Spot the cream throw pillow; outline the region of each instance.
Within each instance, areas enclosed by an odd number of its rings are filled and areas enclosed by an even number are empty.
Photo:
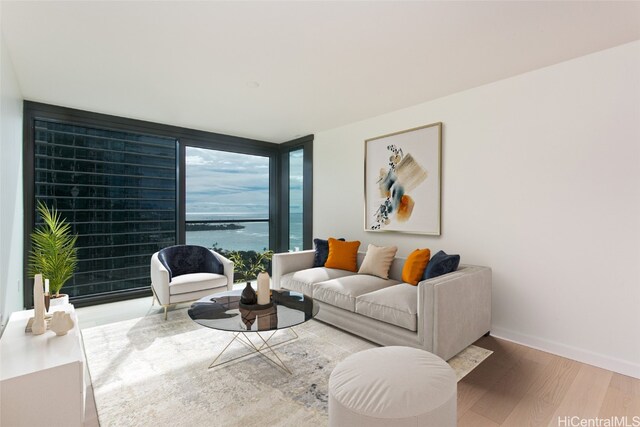
[[[388,273],[395,256],[398,248],[396,246],[388,247],[380,247],[370,244],[369,245],[366,254],[358,273],[361,274],[367,274],[379,277],[384,279],[388,279]]]

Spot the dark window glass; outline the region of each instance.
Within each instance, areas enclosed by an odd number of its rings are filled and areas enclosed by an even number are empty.
[[[162,248],[176,243],[176,139],[85,127],[50,121],[35,120],[35,168],[34,185],[35,199],[56,207],[78,235],[78,267],[73,278],[61,290],[73,298],[150,287],[149,261],[152,254]],[[41,221],[36,216],[36,226]]]

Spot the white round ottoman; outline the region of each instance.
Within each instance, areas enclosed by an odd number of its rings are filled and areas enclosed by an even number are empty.
[[[429,352],[409,347],[390,346],[366,350],[352,355],[339,363],[330,375],[329,384],[329,425],[333,427],[354,426],[376,427],[381,426],[416,426],[441,427],[456,426],[457,383],[455,372],[446,362]]]

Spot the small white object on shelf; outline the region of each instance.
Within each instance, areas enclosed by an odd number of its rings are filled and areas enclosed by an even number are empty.
[[[258,299],[257,304],[262,305],[267,305],[270,301],[270,279],[269,274],[265,272],[260,272],[257,278],[258,295]]]
[[[67,334],[67,332],[73,328],[74,324],[70,314],[62,311],[57,311],[53,313],[51,322],[50,329],[55,332],[57,336],[62,336]]]
[[[50,292],[49,287],[50,282],[49,279],[45,279],[45,293],[49,293]]]
[[[34,321],[32,325],[32,333],[35,335],[40,335],[47,331],[47,327],[45,319],[45,315],[44,294],[43,289],[42,274],[36,274],[34,278],[34,287],[33,291],[34,305]]]

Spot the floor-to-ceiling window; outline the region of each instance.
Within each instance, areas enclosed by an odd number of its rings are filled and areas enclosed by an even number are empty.
[[[174,244],[189,243],[226,250],[261,251],[268,249],[282,251],[311,248],[312,135],[284,144],[277,144],[147,122],[25,101],[24,106],[24,294],[26,307],[32,307],[32,281],[27,277],[28,255],[31,233],[40,222],[35,207],[38,201],[57,208],[78,236],[78,267],[74,276],[62,289],[76,305],[85,305],[150,294],[149,259],[155,251]]]
[[[186,147],[185,224],[186,243],[229,251],[252,251],[261,252],[270,248],[270,223],[269,219],[270,197],[270,158],[265,156],[252,155],[195,147]]]
[[[297,251],[302,249],[304,245],[303,227],[303,223],[304,167],[303,161],[304,159],[304,151],[302,147],[289,152],[289,183],[288,187],[289,193],[289,242],[288,246],[290,251]]]
[[[313,162],[313,136],[309,135],[280,145],[280,175],[281,181],[279,198],[280,202],[279,210],[281,214],[279,228],[279,240],[281,250],[295,251],[312,248],[313,204],[312,206],[313,180],[312,166]]]
[[[48,120],[36,120],[34,124],[35,148],[34,163],[34,198],[57,210],[70,223],[72,232],[78,235],[76,246],[78,260],[76,272],[62,290],[72,298],[88,297],[145,288],[149,285],[149,259],[152,254],[162,248],[176,243],[176,139],[83,126]],[[38,215],[35,219],[36,227],[42,223]]]

